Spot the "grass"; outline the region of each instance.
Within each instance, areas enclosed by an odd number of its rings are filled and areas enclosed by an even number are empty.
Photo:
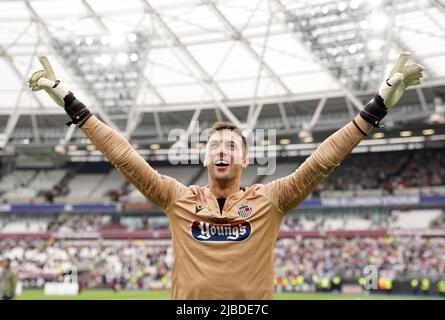
[[[76,296],[45,296],[43,290],[33,289],[24,290],[22,295],[16,298],[19,300],[159,300],[170,299],[170,291],[149,291],[127,290],[116,292],[105,289],[89,289]],[[349,295],[322,293],[278,293],[275,297],[276,300],[414,300],[437,299],[441,299],[436,296],[412,296],[382,295],[371,295],[367,296],[363,295]]]

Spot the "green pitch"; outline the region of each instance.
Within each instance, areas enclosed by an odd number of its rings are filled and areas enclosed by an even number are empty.
[[[84,291],[77,296],[46,296],[43,294],[43,290],[24,290],[22,295],[16,299],[20,300],[149,300],[170,299],[170,291],[137,291],[125,290],[117,292],[114,292],[110,290],[90,289]],[[278,300],[383,300],[408,300],[431,299],[440,299],[438,296],[407,296],[385,295],[366,296],[317,293],[281,293],[276,295],[275,299]]]

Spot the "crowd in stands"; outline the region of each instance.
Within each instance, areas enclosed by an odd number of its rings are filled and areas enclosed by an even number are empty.
[[[84,214],[80,215],[66,214],[60,214],[55,217],[48,219],[47,226],[47,232],[95,232],[100,230],[102,226],[111,225],[111,217],[106,215],[100,214]]]
[[[62,281],[66,275],[74,269],[78,270],[80,284],[85,287],[151,288],[156,283],[166,286],[171,273],[173,259],[169,242],[98,240],[90,241],[32,240],[1,239],[0,244],[0,255],[10,257],[26,287],[41,287],[47,279]],[[358,278],[366,265],[375,265],[385,277],[390,279],[420,277],[440,278],[445,276],[445,238],[430,239],[413,237],[395,238],[375,238],[366,237],[347,239],[330,238],[322,239],[298,238],[279,238],[276,249],[275,268],[277,277],[301,276],[309,283],[315,278],[341,274],[345,278]],[[339,190],[351,191],[373,189],[384,189],[389,195],[399,188],[445,186],[445,157],[442,149],[356,154],[350,157],[328,178],[319,185],[315,194]],[[28,232],[73,233],[118,229],[131,231],[142,230],[151,231],[169,229],[166,217],[157,217],[96,214],[61,214],[49,216],[39,215],[38,221],[33,217],[19,217],[7,214],[0,216],[0,233]],[[426,228],[445,229],[445,215],[440,211],[422,212],[388,212],[384,214],[361,214],[354,217],[345,215],[338,217],[322,214],[309,215],[289,214],[283,222],[281,231],[302,230],[316,231],[345,230],[405,229]],[[44,185],[31,181],[38,173],[32,174],[12,175],[1,186],[0,191],[22,200],[20,192],[12,192],[17,187],[13,182],[21,181],[19,187],[23,189],[38,185],[48,187],[46,192],[40,193],[50,204],[58,196],[70,196],[70,181],[63,172],[59,172],[57,182],[53,183],[52,175],[40,175],[46,177]],[[122,178],[104,174],[102,179],[100,196],[106,195],[112,201],[122,201],[130,192],[129,185],[122,182]],[[82,185],[82,177],[77,176],[77,184]],[[6,203],[5,197],[1,202]]]
[[[314,196],[320,196],[324,192],[339,191],[383,190],[385,194],[391,194],[400,189],[412,188],[445,186],[445,158],[443,149],[424,149],[420,150],[352,154],[326,179],[314,191]],[[42,171],[22,170],[14,171],[0,178],[0,196],[1,202],[49,202],[72,202],[85,201],[89,203],[116,202],[148,201],[143,197],[131,197],[133,191],[137,191],[114,168],[110,168],[108,173],[97,174],[65,170]],[[185,184],[207,184],[207,174],[205,170],[197,171],[196,167],[180,167],[168,165],[156,167],[160,173],[172,176]],[[250,168],[244,172],[244,182],[255,183],[261,183],[276,179],[292,172],[304,159],[300,158],[288,163],[278,162],[276,170],[272,176],[258,176],[256,170]],[[43,178],[47,179],[40,183],[35,181]],[[429,190],[425,193],[436,192]],[[82,196],[77,195],[81,190]],[[443,190],[438,192],[444,194]]]
[[[59,281],[64,281],[66,275],[75,271],[78,273],[78,279],[83,286],[94,287],[110,287],[117,284],[126,287],[137,288],[142,287],[152,281],[158,280],[169,274],[172,267],[171,247],[167,245],[154,245],[139,243],[121,242],[111,243],[101,243],[100,241],[71,243],[51,240],[17,240],[5,239],[0,241],[0,251],[5,255],[13,260],[25,286],[32,287],[41,286],[46,280]]]
[[[431,226],[432,228],[445,230],[445,214],[438,217],[431,222]]]
[[[406,187],[429,186],[437,186],[445,184],[445,150],[434,152],[430,150],[430,151],[415,152],[405,167],[403,171],[401,171],[399,176],[395,178],[395,184],[401,184]]]
[[[171,247],[167,241],[162,243],[138,241],[97,241],[93,242],[83,241],[74,242],[55,240],[19,240],[5,239],[0,241],[0,251],[12,261],[26,287],[41,287],[46,280],[63,281],[65,275],[77,269],[79,282],[85,287],[153,288],[155,284],[166,287],[170,278],[173,260]],[[445,276],[445,239],[409,238],[368,238],[346,239],[333,238],[321,239],[309,239],[287,238],[278,240],[276,248],[275,263],[276,277],[286,277],[303,276],[306,283],[311,283],[317,277],[339,275],[344,279],[356,279],[362,275],[363,268],[368,265],[375,265],[381,275],[387,278],[404,280],[416,277],[428,277],[433,280]]]
[[[117,230],[138,231],[143,230],[147,231],[164,230],[168,230],[168,221],[166,217],[156,217],[156,218],[144,216],[136,217],[121,217],[103,214],[83,214],[75,215],[66,213],[55,216],[48,220],[47,228],[47,232],[59,232],[63,233],[64,231],[73,232],[97,232],[103,230]]]
[[[281,231],[303,230],[301,231],[321,231],[344,230],[368,230],[385,229],[389,227],[390,223],[394,221],[394,217],[389,213],[385,214],[345,215],[340,216],[327,213],[325,214],[315,214],[303,215],[297,213],[286,216],[283,220],[281,227]]]
[[[439,186],[445,185],[445,163],[444,150],[440,149],[423,150],[361,154],[351,155],[333,172],[331,176],[322,182],[317,189],[318,192],[331,190],[349,190],[354,191],[368,189],[385,189],[389,194],[394,190],[400,188]]]
[[[364,213],[357,211],[352,211],[347,214],[327,211],[316,213],[302,213],[298,211],[287,215],[283,220],[280,231],[302,231],[383,230],[391,229],[404,230],[444,229],[445,223],[445,215],[441,209],[412,209],[410,210],[393,210]],[[0,233],[57,233],[61,234],[84,233],[107,231],[150,231],[169,230],[168,218],[164,215],[158,216],[139,215],[135,216],[120,214],[84,214],[62,213],[60,214],[31,216],[7,215],[0,216]]]
[[[409,279],[415,277],[425,277],[436,278],[445,276],[445,239],[410,238],[398,238],[388,237],[386,238],[368,238],[340,239],[336,238],[320,239],[282,239],[278,241],[275,260],[276,264],[276,274],[283,277],[297,275],[302,275],[306,279],[311,279],[315,276],[322,277],[327,276],[340,275],[344,278],[359,278],[363,273],[364,266],[375,265],[383,277],[394,279]]]
[[[43,197],[47,203],[54,203],[54,199],[57,197],[66,195],[70,192],[66,185],[57,185],[52,188],[53,189],[45,190],[40,190],[37,194],[38,197]]]

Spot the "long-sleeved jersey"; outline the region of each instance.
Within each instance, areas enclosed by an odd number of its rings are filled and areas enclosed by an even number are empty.
[[[171,230],[174,259],[172,282],[172,299],[272,299],[274,292],[274,250],[282,218],[291,209],[298,206],[322,179],[329,175],[364,137],[351,122],[327,138],[292,174],[264,185],[256,184],[242,189],[228,197],[221,212],[216,198],[210,191],[209,186],[185,186],[173,178],[159,174],[143,159],[121,135],[92,115],[82,126],[83,131],[93,143],[110,161],[145,197],[162,208],[169,220]]]

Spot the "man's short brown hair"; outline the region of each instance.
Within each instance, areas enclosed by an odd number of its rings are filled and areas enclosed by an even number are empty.
[[[246,152],[247,150],[247,142],[240,128],[239,128],[234,124],[230,122],[215,122],[212,126],[208,137],[209,139],[211,135],[217,131],[229,130],[234,132],[239,136],[242,138],[243,146],[243,151]]]

